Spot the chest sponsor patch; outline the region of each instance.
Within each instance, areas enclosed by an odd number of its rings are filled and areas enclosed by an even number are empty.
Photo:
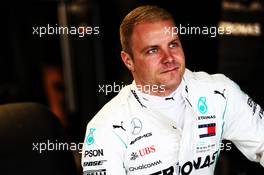
[[[199,138],[204,138],[214,136],[216,135],[216,123],[211,123],[207,124],[199,124],[198,127]]]
[[[156,149],[154,145],[147,147],[137,150],[139,151],[133,152],[132,151],[131,156],[130,160],[135,160],[139,157],[142,157],[152,153],[155,153],[156,151]]]
[[[189,175],[193,173],[194,171],[206,168],[210,168],[210,166],[213,166],[216,161],[217,153],[219,152],[215,151],[212,155],[205,155],[202,157],[198,157],[194,160],[185,162],[183,165],[179,165],[179,163],[176,164],[167,168],[151,174],[149,175],[176,175],[174,174]]]

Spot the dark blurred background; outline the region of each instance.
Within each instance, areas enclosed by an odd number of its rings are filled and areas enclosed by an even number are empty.
[[[209,73],[223,73],[238,83],[243,90],[262,106],[264,106],[263,76],[264,50],[263,26],[264,12],[263,0],[227,0],[183,1],[169,0],[165,1],[151,0],[129,0],[125,1],[119,0],[106,1],[100,0],[70,0],[66,1],[50,0],[34,0],[8,4],[2,7],[4,20],[1,25],[2,33],[2,40],[0,60],[0,104],[6,104],[18,102],[37,102],[48,106],[54,112],[65,129],[71,141],[78,143],[83,141],[87,123],[105,103],[115,96],[115,92],[107,94],[98,91],[103,85],[112,84],[126,85],[132,81],[131,76],[121,61],[120,54],[121,47],[119,41],[119,26],[124,16],[132,9],[139,5],[150,4],[158,5],[170,11],[174,16],[177,24],[203,27],[230,26],[235,33],[231,35],[218,35],[214,37],[207,35],[182,35],[181,39],[186,57],[187,67],[193,71],[205,71]],[[216,174],[231,175],[257,175],[264,174],[263,169],[258,164],[250,162],[234,147],[231,151],[222,153],[224,163],[219,165]],[[91,32],[83,37],[79,35],[46,34],[41,36],[34,32],[37,28],[49,26],[90,27]]]

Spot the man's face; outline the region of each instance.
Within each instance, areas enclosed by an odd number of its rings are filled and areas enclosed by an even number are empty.
[[[170,28],[175,27],[174,23],[170,20],[162,21],[141,23],[135,26],[131,38],[131,48],[133,56],[130,63],[130,67],[128,66],[131,71],[136,84],[141,86],[148,85],[153,85],[164,86],[167,93],[162,95],[168,95],[176,89],[180,83],[185,69],[185,59],[183,50],[179,39],[177,35],[171,35],[171,33],[166,32],[165,28]]]

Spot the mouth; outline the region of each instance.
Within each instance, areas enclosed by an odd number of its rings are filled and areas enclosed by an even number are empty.
[[[161,72],[161,74],[168,73],[176,70],[180,68],[178,67],[174,67],[167,69]]]

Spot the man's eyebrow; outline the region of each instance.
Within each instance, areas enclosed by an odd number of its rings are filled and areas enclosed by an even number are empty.
[[[171,43],[179,41],[179,37],[177,37],[173,39],[168,43]]]

